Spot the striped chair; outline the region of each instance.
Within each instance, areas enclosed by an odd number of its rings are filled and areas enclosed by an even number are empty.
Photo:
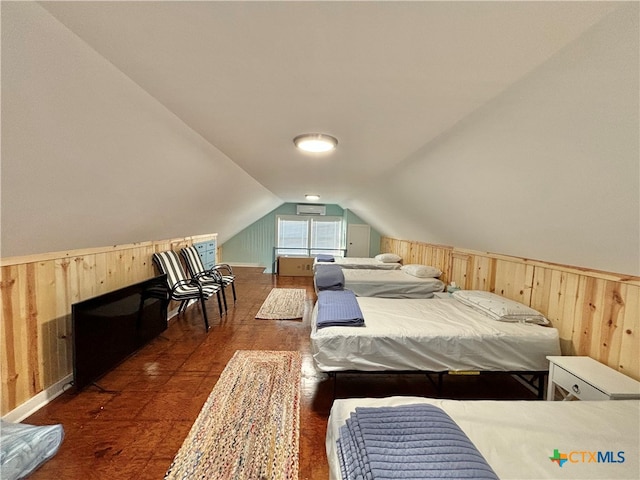
[[[235,280],[235,276],[233,273],[232,267],[228,264],[215,264],[212,270],[216,271],[221,275],[225,288],[231,285],[234,303],[236,303],[237,297],[236,299]]]
[[[231,266],[224,264],[217,264],[211,269],[206,269],[203,264],[196,247],[190,246],[182,249],[181,254],[192,277],[197,279],[205,284],[216,283],[222,287],[222,294],[225,310],[228,308],[225,290],[230,284],[232,288],[234,304],[236,302],[235,279]]]
[[[167,283],[170,290],[170,296],[172,300],[181,301],[178,313],[182,313],[186,308],[190,300],[200,300],[202,308],[205,325],[207,332],[209,329],[209,324],[206,309],[205,300],[209,299],[215,293],[217,297],[220,314],[223,315],[220,293],[222,287],[218,284],[202,284],[195,279],[187,277],[183,269],[178,256],[174,251],[163,251],[165,252],[154,253],[152,257],[154,263],[161,272],[167,274]]]

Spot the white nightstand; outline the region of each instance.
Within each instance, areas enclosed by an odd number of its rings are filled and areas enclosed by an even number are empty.
[[[547,393],[547,400],[551,401],[555,400],[556,386],[567,392],[564,400],[569,400],[575,397],[581,400],[605,400],[640,399],[640,382],[629,377],[587,356],[546,356],[550,363]]]

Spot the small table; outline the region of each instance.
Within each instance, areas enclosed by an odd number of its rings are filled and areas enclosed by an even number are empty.
[[[550,363],[547,396],[548,401],[555,400],[556,386],[567,392],[563,400],[570,400],[575,397],[581,400],[605,400],[640,399],[640,382],[629,377],[587,356],[546,356]]]

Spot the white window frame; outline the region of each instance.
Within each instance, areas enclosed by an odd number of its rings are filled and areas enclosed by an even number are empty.
[[[313,256],[319,253],[327,253],[337,255],[343,255],[346,247],[346,231],[344,218],[339,216],[296,215],[276,215],[275,236],[275,253],[276,257],[281,255],[296,256]],[[279,244],[279,235],[280,237],[279,225],[281,220],[290,221],[307,222],[307,246],[301,248],[281,246]],[[314,222],[336,222],[340,223],[340,236],[337,248],[333,249],[319,248],[312,244],[313,240],[312,234]],[[291,253],[294,251],[299,251],[299,253]]]

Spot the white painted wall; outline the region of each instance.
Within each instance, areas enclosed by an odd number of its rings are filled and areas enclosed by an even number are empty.
[[[615,12],[584,35],[435,141],[426,145],[377,184],[360,191],[345,205],[382,232],[396,238],[439,243],[621,273],[640,275],[640,160],[638,3],[631,4]]]
[[[2,2],[2,75],[1,256],[5,257],[218,232],[220,243],[280,204],[280,200],[82,41],[35,2]]]
[[[374,185],[366,185],[343,205],[381,233],[401,239],[434,242],[616,272],[640,275],[640,196],[638,3],[629,2],[528,75],[386,174]],[[281,204],[280,200],[34,2],[2,2],[2,78],[1,257],[124,243],[218,231],[220,244]]]

